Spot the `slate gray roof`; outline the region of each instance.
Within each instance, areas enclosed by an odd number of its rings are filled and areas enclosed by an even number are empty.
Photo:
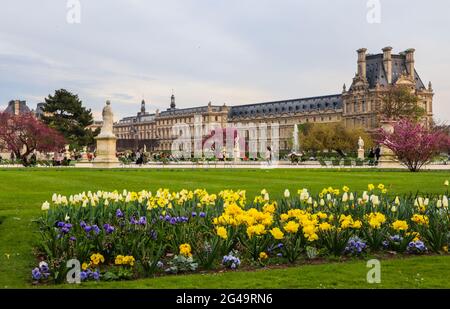
[[[184,115],[206,113],[208,110],[208,106],[202,106],[198,107],[190,108],[185,108],[177,109],[179,108],[173,109],[169,109],[165,111],[160,112],[160,116],[161,116]],[[211,110],[214,112],[218,112],[221,111],[222,106],[213,106],[215,105],[211,106]]]
[[[229,118],[246,117],[262,117],[275,114],[292,113],[302,113],[325,110],[338,110],[342,108],[342,99],[340,94],[332,95],[315,97],[295,99],[271,102],[259,103],[244,105],[232,106],[229,113]]]
[[[387,86],[388,84],[384,67],[383,62],[383,54],[378,54],[374,55],[366,55],[366,75],[370,88],[374,88],[377,82],[381,86]],[[401,55],[392,55],[392,82],[395,83],[398,79],[402,73],[407,73],[406,59],[405,55],[399,54]],[[416,87],[418,90],[425,88],[425,87],[416,70],[415,72]]]

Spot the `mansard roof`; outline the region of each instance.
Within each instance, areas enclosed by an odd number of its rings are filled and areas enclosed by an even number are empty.
[[[160,116],[172,116],[177,115],[175,116],[184,115],[199,114],[208,112],[208,106],[199,106],[201,107],[186,108],[182,108],[180,109],[176,108],[172,108],[168,109],[165,111],[160,112]],[[212,112],[220,112],[222,107],[223,106],[219,106],[211,105],[210,107]]]
[[[370,88],[374,88],[377,83],[381,86],[387,86],[388,84],[386,73],[383,63],[383,54],[378,54],[374,55],[366,55],[366,75],[368,83]],[[403,73],[404,74],[407,72],[406,57],[403,53],[398,55],[392,55],[392,82],[395,83]],[[420,90],[426,88],[422,81],[416,70],[415,72],[416,89]]]
[[[338,110],[342,108],[342,99],[340,94],[331,95],[314,97],[294,99],[279,101],[232,106],[229,113],[229,118],[244,117],[261,117],[278,114],[289,113],[304,113],[317,111],[334,110]]]

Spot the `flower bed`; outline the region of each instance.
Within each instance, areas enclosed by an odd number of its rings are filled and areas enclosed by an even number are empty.
[[[361,193],[353,192],[347,187],[340,189],[326,188],[313,197],[307,189],[301,189],[295,195],[286,190],[282,199],[272,200],[265,189],[252,200],[248,200],[245,191],[224,190],[216,195],[203,190],[171,192],[167,189],[160,189],[153,193],[148,191],[134,192],[85,192],[69,197],[53,194],[52,203],[46,202],[42,205],[43,215],[37,220],[41,236],[37,249],[39,267],[33,268],[32,275],[35,282],[63,282],[69,269],[66,264],[67,260],[78,259],[81,266],[81,280],[117,280],[147,277],[167,273],[195,272],[200,270],[229,269],[235,270],[244,265],[257,266],[294,263],[301,259],[312,259],[319,256],[357,256],[385,251],[393,251],[406,254],[423,254],[429,252],[444,253],[448,252],[450,224],[447,195],[418,197],[413,195],[400,197],[390,196],[382,183],[376,187],[370,183],[367,191]]]

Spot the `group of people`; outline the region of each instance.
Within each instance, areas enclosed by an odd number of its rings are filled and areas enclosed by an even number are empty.
[[[381,149],[379,145],[374,149],[372,146],[372,149],[371,147],[368,155],[369,163],[369,164],[376,165],[378,166],[381,155]]]

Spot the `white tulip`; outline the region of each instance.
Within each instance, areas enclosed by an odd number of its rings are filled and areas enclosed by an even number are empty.
[[[290,196],[290,192],[287,188],[284,192],[284,196],[285,198],[289,198]]]
[[[396,212],[397,211],[397,207],[396,206],[392,206],[391,210],[392,212]]]
[[[321,205],[319,206],[324,206],[325,204],[325,200],[323,199],[321,199],[319,204]]]
[[[355,194],[351,193],[350,194],[349,200],[352,201],[354,200],[354,195]]]
[[[441,200],[437,200],[436,206],[438,207],[436,208],[441,208],[442,206],[442,201]]]
[[[49,202],[45,201],[42,205],[41,209],[42,211],[46,211],[49,210],[50,206]]]
[[[347,192],[344,192],[343,196],[342,197],[342,202],[347,202],[348,200],[348,196]]]
[[[369,196],[367,192],[368,191],[364,191],[362,197],[362,199],[366,202],[370,201],[369,200]]]
[[[70,216],[69,218],[68,214],[66,214],[65,219],[66,222],[70,220]]]
[[[444,208],[448,208],[448,200],[447,196],[443,196],[442,203],[442,204]]]
[[[419,196],[418,201],[419,206],[423,206],[424,204],[424,200],[421,196],[420,198]]]
[[[449,186],[449,180],[445,180],[444,184],[445,186]]]
[[[264,201],[269,201],[270,200],[269,195],[270,194],[266,193],[264,195]]]
[[[426,198],[423,203],[424,203],[425,206],[428,206],[429,204],[429,198]]]
[[[394,201],[396,205],[400,205],[400,200],[398,196],[396,196],[395,201]]]

